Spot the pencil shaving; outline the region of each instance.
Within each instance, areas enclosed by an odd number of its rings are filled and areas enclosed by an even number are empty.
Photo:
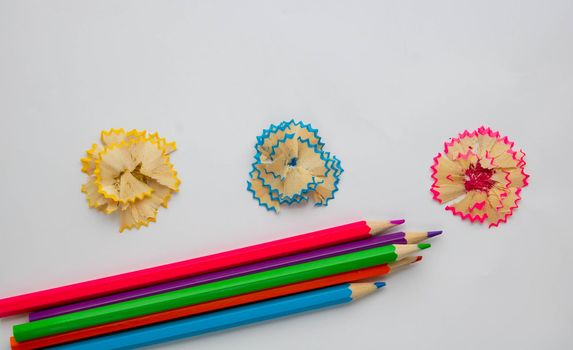
[[[440,203],[447,203],[446,209],[456,215],[474,222],[488,222],[490,227],[496,227],[501,223],[505,223],[518,205],[522,188],[528,185],[529,176],[524,171],[526,163],[524,159],[525,153],[521,150],[513,150],[514,142],[487,127],[481,127],[471,133],[467,131],[445,143],[444,152],[437,155],[431,168],[433,183],[431,187],[433,198]]]
[[[160,206],[166,207],[172,193],[178,191],[180,182],[176,172],[171,164],[169,154],[176,150],[176,143],[168,142],[156,133],[149,134],[145,131],[132,130],[127,132],[122,129],[109,129],[101,132],[101,145],[94,144],[86,153],[86,157],[81,159],[82,171],[88,176],[88,180],[82,186],[82,191],[86,196],[89,207],[95,208],[108,215],[118,211],[120,216],[120,232],[126,229],[139,228],[155,221],[158,210]]]
[[[257,137],[255,161],[252,165],[252,169],[248,183],[248,189],[259,204],[267,209],[278,213],[282,204],[290,205],[308,201],[310,199],[318,206],[326,206],[338,189],[339,178],[343,171],[339,160],[328,152],[323,150],[324,144],[318,134],[318,130],[312,128],[310,124],[292,121],[272,125],[263,131],[262,135]]]

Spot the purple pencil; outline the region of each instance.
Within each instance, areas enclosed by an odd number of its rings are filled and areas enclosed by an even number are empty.
[[[426,232],[401,232],[393,233],[316,250],[233,268],[146,287],[75,303],[29,313],[29,320],[34,321],[106,305],[171,291],[230,278],[315,260],[391,244],[413,244],[438,235],[443,231],[430,231]]]

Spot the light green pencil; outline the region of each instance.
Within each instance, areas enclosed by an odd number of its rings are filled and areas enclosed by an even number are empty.
[[[20,342],[51,335],[127,319],[224,298],[332,275],[393,262],[404,256],[430,247],[430,244],[408,244],[404,245],[389,245],[309,262],[256,273],[155,295],[72,313],[14,326],[13,331],[15,340]]]

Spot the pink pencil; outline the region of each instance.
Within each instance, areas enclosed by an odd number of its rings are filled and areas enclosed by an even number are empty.
[[[397,225],[402,224],[405,220],[394,220],[390,221],[362,221],[256,245],[220,253],[155,267],[50,289],[12,297],[0,299],[0,317],[46,308],[133,289],[201,274],[288,255],[334,245],[370,237]]]

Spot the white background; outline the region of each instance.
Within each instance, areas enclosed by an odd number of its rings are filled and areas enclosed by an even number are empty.
[[[0,1],[0,298],[189,258],[367,218],[408,218],[406,229],[444,229],[445,233],[425,255],[424,263],[389,277],[387,289],[356,304],[161,346],[167,349],[380,349],[572,349],[573,343],[571,196],[572,167],[570,149],[573,112],[573,1],[95,1]],[[177,142],[179,149],[171,158],[183,181],[180,191],[149,228],[118,234],[118,219],[88,208],[79,187],[85,179],[79,160],[85,149],[98,140],[100,130],[112,127],[148,129]],[[526,151],[531,183],[523,192],[522,204],[508,223],[494,230],[460,220],[431,199],[429,166],[445,140],[466,128],[472,130],[483,124],[498,129]],[[245,189],[256,137],[265,126],[293,117],[313,124],[345,168],[337,197],[325,208],[286,208],[278,216],[258,206]],[[6,349],[12,325],[26,320],[23,316],[1,319],[1,349]]]

